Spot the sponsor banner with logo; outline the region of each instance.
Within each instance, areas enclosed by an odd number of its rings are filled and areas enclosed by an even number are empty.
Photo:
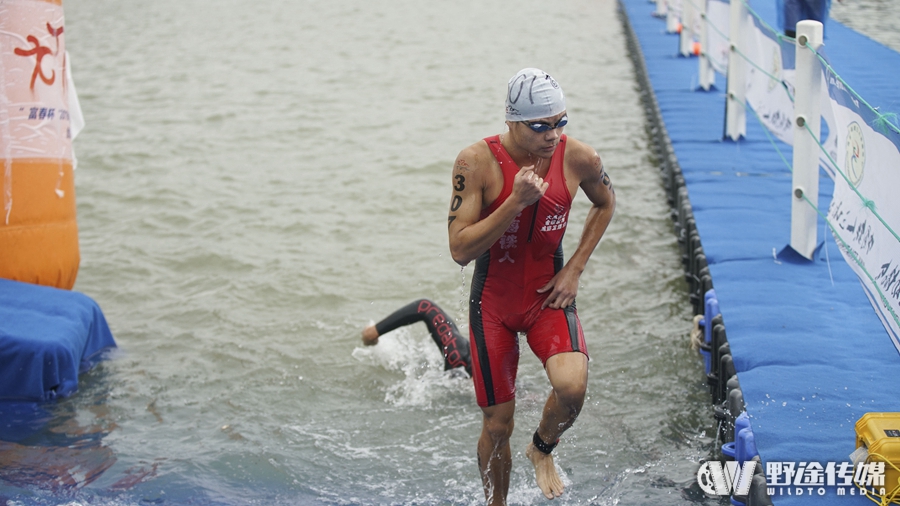
[[[898,350],[900,352],[900,327],[897,322],[900,311],[900,243],[895,234],[900,234],[900,201],[895,194],[900,185],[900,134],[881,119],[847,89],[834,75],[829,73],[827,82],[837,139],[834,160],[842,174],[835,174],[834,194],[827,216],[845,245],[838,241],[845,259],[858,275],[868,297]],[[859,260],[873,279],[866,275],[855,259]]]

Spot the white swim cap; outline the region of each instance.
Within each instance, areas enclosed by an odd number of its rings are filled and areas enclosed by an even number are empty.
[[[552,117],[566,110],[564,95],[562,90],[558,84],[551,76],[536,68],[526,68],[521,70],[509,80],[506,104],[506,120],[511,121],[524,121]]]

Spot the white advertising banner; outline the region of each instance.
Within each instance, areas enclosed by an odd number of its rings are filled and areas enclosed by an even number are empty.
[[[720,0],[707,0],[707,21],[708,25],[707,36],[708,46],[705,51],[709,62],[712,68],[717,72],[723,75],[727,75],[727,69],[730,50],[730,43],[728,39],[730,20],[730,7],[729,2]]]
[[[793,144],[793,126],[794,108],[792,99],[794,92],[795,46],[791,43],[779,41],[768,29],[760,26],[754,17],[752,21],[743,25],[751,28],[749,36],[744,38],[745,46],[742,51],[750,63],[747,70],[746,97],[748,104],[754,110],[764,126],[780,140],[790,145]]]
[[[839,171],[834,178],[834,195],[827,215],[835,231],[835,237],[847,262],[858,275],[868,297],[898,350],[900,345],[900,245],[896,232],[900,229],[900,199],[896,199],[896,191],[900,186],[900,134],[889,125],[879,124],[880,118],[851,94],[841,82],[829,73],[827,81],[837,140],[835,162]]]

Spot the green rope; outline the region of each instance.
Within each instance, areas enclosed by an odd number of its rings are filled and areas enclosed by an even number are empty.
[[[880,113],[877,109],[872,106],[847,83],[831,66],[819,52],[812,48],[808,42],[803,45],[814,53],[821,62],[825,69],[837,78],[847,90],[877,116],[875,127],[881,129],[883,133],[887,134],[886,130],[888,126],[896,133],[900,133],[900,128],[893,123],[897,121],[897,114],[893,113]]]
[[[779,39],[779,41],[789,41],[793,42],[795,39],[788,37],[779,31],[774,29],[750,6],[746,0],[741,0],[741,1],[747,9],[750,14],[760,21],[760,23]]]
[[[716,25],[710,22],[705,12],[702,17],[705,22],[706,26],[710,27],[721,36],[727,40],[730,38],[728,34],[723,33]],[[702,9],[699,6],[691,0],[687,0],[690,4],[696,8],[698,12]]]
[[[895,238],[900,243],[900,237],[885,221],[876,210],[875,202],[863,196],[854,185],[850,182],[848,178],[832,158],[826,149],[816,137],[809,126],[809,122],[804,122],[805,129],[808,131],[813,139],[830,162],[847,183],[848,185],[861,200],[866,208],[872,213]]]
[[[699,6],[691,0],[687,0],[687,4],[688,3],[694,7],[698,12],[701,10],[700,6]],[[684,25],[684,20],[682,20],[682,25]]]
[[[888,310],[898,327],[900,327],[900,318],[895,312],[878,284],[852,249],[843,238],[840,233],[828,218],[818,207],[811,202],[804,192],[802,199],[821,217],[831,230],[833,235],[847,254],[859,267],[875,288],[881,300],[883,306]],[[768,139],[790,172],[793,173],[793,168],[781,151],[762,119],[755,110],[745,104],[741,104],[745,109],[749,108],[762,126],[763,130],[766,134]],[[820,147],[826,154],[830,162],[836,166],[835,162],[831,158],[825,150],[824,146],[817,141]],[[896,233],[885,224],[886,227],[897,237]],[[806,129],[812,134],[807,122]],[[874,210],[874,203],[872,203],[870,209]],[[860,195],[866,203],[871,202],[865,199]]]
[[[716,32],[726,40],[730,40],[730,36],[729,35],[724,33],[714,24],[710,22],[709,21],[708,17],[704,16],[704,18],[708,27],[712,27],[715,32]]]
[[[812,132],[809,122],[805,122],[804,126],[831,164],[844,179],[852,190],[857,194],[863,203],[894,237],[900,243],[900,237],[877,212],[875,202],[864,197],[850,181],[838,165],[831,157],[827,150]],[[873,108],[836,74],[827,62],[806,42],[805,46],[814,52],[820,59],[829,71],[833,74],[863,103],[873,111],[885,123],[896,129],[896,128],[888,119]],[[745,60],[771,79],[781,83],[785,88],[791,100],[795,99],[790,94],[784,81],[766,71],[736,48],[733,50]],[[750,108],[764,127],[763,129],[776,151],[791,171],[794,170],[771,137],[769,130],[753,108]],[[746,4],[746,0],[741,1]],[[896,114],[892,114],[895,119]],[[742,104],[747,109],[746,105]]]
[[[881,133],[887,137],[889,134],[889,130],[887,126],[889,125],[895,129],[898,122],[898,114],[891,112],[886,112],[878,115],[874,122],[873,127],[877,129]]]
[[[701,16],[706,26],[711,28],[723,38],[730,41],[730,36],[722,32],[714,23],[711,22],[705,12],[702,16]],[[703,51],[702,56],[708,60],[711,60],[706,53],[706,47],[701,48]],[[700,7],[691,0],[686,0],[699,11]]]
[[[793,168],[791,163],[787,161],[786,157],[783,154],[768,128],[753,107],[749,107],[744,103],[739,104],[746,110],[748,109],[753,112],[754,115],[758,121],[763,127],[763,130],[767,137],[769,141],[772,145],[781,158],[787,168],[789,172],[793,173]]]
[[[732,49],[746,61],[762,72],[771,79],[778,83],[784,88],[793,103],[794,98],[791,94],[789,89],[784,81],[780,78],[773,75],[761,67],[738,49],[732,45]],[[762,24],[766,28],[777,37],[780,42],[785,40],[793,42],[793,38],[788,37],[772,28],[756,11],[752,9],[746,0],[741,0],[750,14],[757,18]],[[723,36],[730,39],[731,38],[719,32]]]
[[[770,73],[751,60],[748,56],[743,53],[736,47],[732,47],[733,52],[734,51],[746,61],[761,72],[772,80],[780,84],[785,90],[789,97],[792,102],[794,102],[794,98],[791,94],[789,89],[786,83],[780,78]]]
[[[833,235],[850,258],[856,263],[878,293],[883,307],[887,309],[897,326],[900,327],[900,319],[876,281],[866,268],[861,260],[829,219],[804,193],[801,197],[827,224]],[[833,74],[850,92],[871,110],[877,117],[874,127],[887,134],[889,129],[900,134],[900,128],[896,127],[897,113],[881,113],[870,105],[837,74],[823,57],[806,42],[805,46],[816,54],[827,70]],[[812,131],[807,121],[804,126],[829,161],[862,201],[866,208],[870,210],[893,236],[900,242],[900,237],[878,214],[874,201],[865,198],[849,180]],[[790,172],[793,173],[793,167],[781,151],[762,119],[753,108],[741,103],[745,110],[749,108],[763,128],[764,133]],[[793,42],[796,40],[786,36],[775,30],[750,7],[746,0],[741,0],[752,15],[756,18],[781,41],[785,40]],[[735,52],[756,68],[772,79],[782,84],[793,102],[794,101],[784,81],[766,71],[737,49],[733,48]],[[722,37],[728,37],[712,24],[707,22],[707,26],[712,26]]]

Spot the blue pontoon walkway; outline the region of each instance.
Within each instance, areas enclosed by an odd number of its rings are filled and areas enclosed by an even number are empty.
[[[774,257],[790,242],[791,174],[751,112],[747,116],[747,137],[738,142],[724,141],[725,79],[717,75],[716,88],[708,92],[697,89],[698,60],[678,56],[678,35],[666,33],[665,21],[652,15],[656,5],[646,0],[620,0],[639,47],[661,118],[682,172],[718,302],[757,449],[763,462],[821,463],[847,462],[855,446],[855,422],[867,412],[900,412],[900,355],[870,304],[854,271],[846,264],[831,234],[825,232],[823,220],[819,217],[819,246],[813,262],[794,262],[787,256]],[[900,82],[900,55],[831,19],[826,25],[826,51],[834,68],[873,106],[900,111],[896,82]],[[839,496],[834,486],[823,495],[790,487],[790,497],[784,488],[770,498],[776,504],[871,504],[870,499],[856,495]],[[834,184],[824,172],[820,178],[819,207],[827,210]],[[750,1],[751,7],[775,26],[774,1]],[[791,147],[781,143],[781,150],[790,159]]]

